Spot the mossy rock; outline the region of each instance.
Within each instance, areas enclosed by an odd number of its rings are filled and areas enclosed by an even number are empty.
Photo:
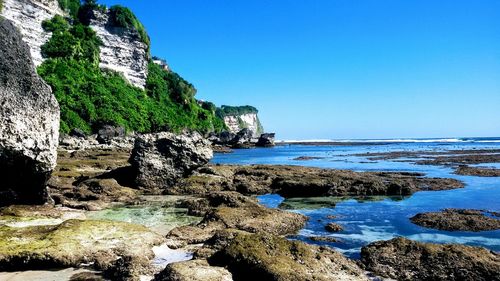
[[[143,226],[121,222],[89,220],[67,220],[59,225],[16,228],[5,226],[0,226],[0,270],[20,270],[46,268],[77,267],[84,263],[94,263],[97,269],[106,269],[111,266],[115,260],[122,256],[142,256],[150,259],[154,257],[152,247],[165,241],[162,237]]]
[[[265,234],[236,234],[229,246],[212,256],[209,260],[212,265],[227,266],[233,275],[235,280],[274,280],[278,281],[329,280],[368,280],[364,275],[362,270],[353,262],[349,260],[339,253],[328,249],[310,245],[297,241],[290,241],[282,237]]]

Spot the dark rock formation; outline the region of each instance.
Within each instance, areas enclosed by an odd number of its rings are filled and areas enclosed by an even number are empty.
[[[235,280],[263,280],[290,281],[315,280],[319,281],[334,280],[369,280],[354,262],[349,260],[339,253],[327,248],[308,245],[298,241],[290,241],[281,237],[264,234],[247,234],[239,233],[230,241],[229,245],[208,259],[212,265],[226,266],[233,275]]]
[[[329,223],[325,226],[325,230],[329,231],[330,232],[339,232],[344,230],[344,229],[341,225],[334,223]]]
[[[453,244],[444,245],[418,242],[402,238],[397,238],[387,241],[380,241],[372,243],[362,248],[361,253],[361,262],[365,265],[366,269],[373,272],[378,275],[399,280],[468,280],[481,281],[500,280],[500,256],[484,248]]]
[[[261,134],[256,144],[256,146],[265,147],[270,147],[275,145],[275,133],[263,133],[265,134]]]
[[[252,141],[253,133],[253,131],[247,128],[244,128],[238,132],[231,142],[232,146],[235,148],[244,148],[247,146],[249,146]]]
[[[436,212],[420,213],[409,219],[414,223],[421,226],[431,228],[450,231],[472,231],[476,232],[481,231],[495,230],[500,229],[500,214],[496,213],[479,210],[459,209],[446,209],[440,212]]]
[[[49,87],[36,73],[30,54],[28,46],[23,42],[19,32],[10,21],[0,18],[0,120],[0,175],[2,182],[0,189],[0,206],[14,203],[41,204],[47,201],[48,197],[46,182],[56,164],[59,124],[59,106]]]
[[[346,170],[325,169],[295,166],[264,165],[240,166],[219,165],[210,167],[208,174],[207,169],[201,170],[191,177],[184,180],[173,188],[169,189],[170,194],[204,194],[215,191],[237,191],[243,194],[250,195],[272,193],[277,193],[287,198],[296,197],[349,196],[388,195],[409,195],[422,190],[444,190],[464,187],[463,183],[455,179],[437,178],[429,178],[420,173],[394,172],[357,172]]]
[[[178,135],[166,132],[154,134],[148,134],[140,136],[136,139],[130,160],[130,162],[136,175],[135,181],[138,186],[144,188],[152,193],[158,193],[175,184],[180,178],[187,177],[195,169],[208,163],[213,154],[209,142],[197,133],[185,134]]]
[[[109,144],[113,138],[120,138],[125,136],[125,128],[117,126],[105,125],[102,126],[102,127],[98,129],[97,137],[97,141],[102,144]]]

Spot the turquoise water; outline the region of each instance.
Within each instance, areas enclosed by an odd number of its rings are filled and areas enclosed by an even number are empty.
[[[493,142],[427,142],[393,143],[382,145],[329,146],[285,145],[272,148],[260,148],[236,151],[230,154],[218,154],[213,158],[213,163],[254,164],[276,164],[299,165],[325,168],[348,169],[359,171],[410,171],[421,172],[433,177],[447,177],[459,179],[466,184],[466,188],[446,191],[431,191],[419,192],[404,198],[392,197],[348,198],[329,197],[323,198],[297,198],[285,200],[278,195],[265,195],[259,197],[260,202],[269,207],[280,208],[307,215],[310,219],[304,229],[297,235],[290,238],[312,243],[331,246],[353,258],[359,257],[360,248],[368,243],[379,240],[385,240],[398,236],[404,236],[415,240],[438,243],[458,243],[485,247],[495,251],[500,251],[500,231],[470,232],[452,232],[429,229],[412,224],[408,219],[419,212],[435,211],[447,208],[468,208],[500,211],[500,177],[491,178],[453,175],[453,169],[439,166],[419,165],[408,162],[401,162],[401,159],[372,161],[364,157],[353,156],[349,154],[397,151],[439,151],[460,149],[500,149],[498,139]],[[327,222],[335,222],[344,226],[344,231],[332,234],[323,230]],[[340,240],[335,243],[310,241],[309,236],[331,236]],[[307,161],[297,161],[292,159],[300,156],[310,156],[323,158]],[[497,164],[487,162],[485,166],[497,166]],[[327,217],[334,214],[335,219]]]

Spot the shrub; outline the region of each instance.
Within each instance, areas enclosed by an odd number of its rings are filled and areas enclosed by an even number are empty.
[[[79,9],[81,4],[80,1],[81,0],[58,0],[59,7],[63,10],[68,12],[73,18],[76,18]]]
[[[110,7],[110,14],[111,20],[116,26],[125,28],[130,29],[134,29],[138,32],[141,39],[143,43],[147,45],[149,50],[150,44],[150,39],[145,29],[145,28],[129,8],[118,5]]]

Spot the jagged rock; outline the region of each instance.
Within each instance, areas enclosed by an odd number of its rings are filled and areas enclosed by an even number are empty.
[[[361,262],[365,265],[366,269],[384,277],[400,280],[472,280],[477,281],[500,280],[500,256],[497,254],[484,248],[468,246],[456,244],[447,244],[443,245],[437,244],[416,242],[405,238],[395,238],[388,241],[380,241],[372,243],[362,248],[361,253]]]
[[[118,126],[104,125],[98,130],[97,137],[97,141],[101,144],[109,144],[115,138],[121,138],[125,137],[125,128]]]
[[[144,188],[153,193],[156,193],[174,185],[180,178],[187,177],[195,169],[206,164],[212,158],[213,154],[210,144],[207,140],[203,139],[201,135],[195,132],[195,133],[177,135],[169,132],[164,132],[155,134],[148,134],[137,137],[135,142],[130,161],[136,174],[136,184],[140,187]]]
[[[238,148],[239,147],[243,147],[248,144],[252,142],[253,132],[253,131],[247,128],[244,128],[238,132],[231,142],[233,146],[234,147]]]
[[[276,145],[275,144],[275,133],[263,133],[265,134],[261,134],[256,144],[256,146],[264,147],[268,147]]]
[[[232,281],[233,279],[231,273],[227,270],[222,267],[210,266],[206,260],[190,260],[192,261],[179,262],[170,264],[161,272],[155,276],[155,281]]]
[[[89,25],[96,33],[98,37],[103,43],[100,47],[100,68],[109,69],[123,74],[126,79],[135,86],[141,88],[145,88],[148,68],[148,46],[141,40],[140,35],[134,28],[125,28],[117,26],[112,22],[109,9],[104,10],[96,9],[88,12],[86,19]]]
[[[248,234],[238,233],[228,245],[208,259],[211,264],[221,266],[226,266],[233,275],[235,280],[261,280],[292,281],[314,280],[318,281],[335,280],[369,280],[354,262],[349,260],[339,253],[324,247],[313,246],[297,241],[290,241],[282,237],[265,234]]]
[[[0,120],[0,175],[2,182],[0,189],[0,205],[16,203],[40,204],[45,202],[48,198],[46,183],[56,164],[58,139],[59,135],[59,106],[48,85],[37,75],[30,55],[28,46],[22,41],[21,34],[11,22],[0,18]]]
[[[23,40],[28,44],[33,61],[36,66],[40,65],[43,61],[41,53],[41,46],[47,42],[51,36],[51,33],[45,31],[42,27],[42,22],[52,18],[56,15],[64,15],[64,12],[60,8],[57,0],[1,0],[3,7],[0,12],[0,15],[13,22],[19,29],[23,37]]]

